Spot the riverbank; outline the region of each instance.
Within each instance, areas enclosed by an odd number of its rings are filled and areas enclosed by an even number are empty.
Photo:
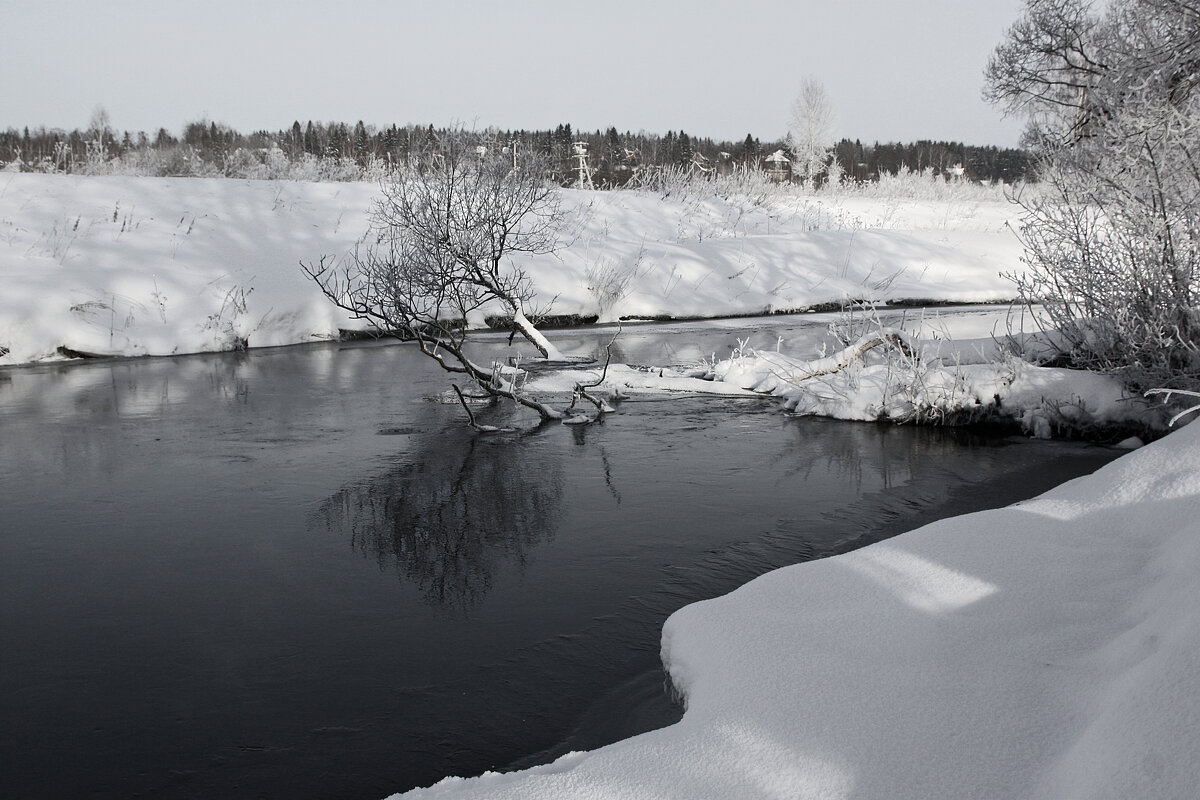
[[[0,182],[0,330],[0,366],[63,359],[75,354],[106,356],[166,355],[272,346],[331,339],[366,327],[331,305],[300,269],[300,262],[347,254],[367,229],[369,209],[379,190],[375,184],[72,176],[1,173]],[[1015,211],[998,190],[964,188],[960,194],[938,199],[823,195],[774,198],[769,205],[699,193],[691,196],[562,190],[570,221],[560,253],[523,260],[541,301],[560,317],[599,320],[712,318],[838,307],[849,301],[999,302],[1013,296],[1012,284],[999,274],[1021,269],[1019,244],[1007,225]],[[483,309],[468,323],[481,328],[499,309]]]
[[[364,235],[376,184],[72,176],[0,173],[0,278],[8,289],[0,296],[0,366],[100,357],[137,357],[279,346],[371,335],[365,324],[332,305],[300,268],[302,262],[347,254]],[[1010,299],[1014,285],[1001,274],[1020,270],[1020,245],[1010,226],[1015,209],[998,189],[963,184],[926,198],[855,194],[773,195],[766,203],[700,190],[679,193],[562,191],[568,222],[560,252],[521,260],[552,322],[677,321],[818,312],[846,307],[896,308],[912,304],[993,303]],[[921,364],[899,383],[894,361],[862,363],[796,391],[763,383],[783,359],[794,366],[821,356],[815,347],[756,341],[758,366],[750,366],[742,346],[738,366],[707,375],[739,386],[782,394],[790,410],[853,420],[942,421],[1019,418],[1024,430],[1042,437],[1108,425],[1154,427],[1110,382],[1091,380],[1088,397],[1076,393],[1077,376],[1053,374],[1019,364],[999,347],[985,348],[997,366],[980,366],[974,343],[949,355],[944,342],[965,333],[940,329],[914,310],[912,335],[922,339]],[[995,318],[985,336],[996,342],[1025,342],[1032,322],[1018,314]],[[503,324],[497,309],[484,307],[465,323],[481,329]],[[1008,387],[1024,382],[1036,396],[1016,397]],[[862,329],[873,324],[870,310],[850,319]],[[696,364],[653,364],[688,370]],[[730,353],[702,353],[715,362]],[[765,350],[781,359],[763,360]]]

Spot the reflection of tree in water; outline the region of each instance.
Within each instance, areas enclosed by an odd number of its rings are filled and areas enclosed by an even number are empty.
[[[465,607],[480,601],[490,588],[495,568],[504,559],[523,565],[531,549],[555,533],[562,491],[561,478],[555,465],[542,456],[533,459],[525,437],[483,437],[448,433],[418,449],[419,459],[401,464],[378,477],[344,487],[320,506],[317,516],[328,529],[347,535],[353,548],[376,559],[382,569],[390,565],[419,588],[428,601],[436,605]]]

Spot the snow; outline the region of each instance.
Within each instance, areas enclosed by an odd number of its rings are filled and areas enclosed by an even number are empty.
[[[783,397],[786,408],[798,414],[819,415],[851,420],[889,419],[902,422],[920,418],[942,419],[957,414],[987,413],[997,418],[1017,417],[1030,432],[1047,439],[1052,422],[1101,424],[1141,419],[1150,424],[1154,412],[1126,392],[1117,381],[1102,375],[1065,369],[1038,367],[1014,357],[970,364],[958,354],[972,349],[970,341],[947,358],[930,358],[931,349],[912,340],[911,351],[921,356],[897,354],[898,346],[880,338],[889,332],[883,327],[879,333],[866,334],[834,355],[804,361],[778,353],[751,353],[719,362],[704,374],[742,387]],[[872,346],[860,359],[853,356]]]
[[[679,724],[522,772],[447,779],[400,796],[408,798],[791,798],[1193,798],[1200,783],[1200,762],[1195,756],[1200,710],[1194,679],[1200,669],[1200,619],[1193,608],[1200,584],[1200,428],[1190,426],[1038,498],[1001,509],[945,520],[844,555],[775,570],[722,597],[687,606],[668,619],[662,637],[663,661],[688,710]]]
[[[0,339],[0,366],[58,359],[58,348],[103,355],[163,355],[289,344],[337,337],[340,330],[365,327],[331,305],[300,269],[300,262],[346,254],[366,231],[368,210],[380,191],[374,183],[314,183],[182,178],[96,177],[0,173]],[[928,299],[966,301],[1004,300],[1014,291],[1001,273],[1020,269],[1020,248],[1006,225],[1014,210],[997,190],[916,201],[860,196],[780,197],[767,202],[702,194],[563,191],[563,204],[571,216],[563,251],[517,262],[530,273],[541,304],[553,300],[553,313],[595,315],[605,322],[624,317],[700,317],[777,312],[848,300]],[[482,326],[484,315],[512,313],[496,307],[482,310],[469,322]]]
[[[945,520],[851,553],[770,572],[728,595],[682,608],[667,621],[662,636],[662,661],[688,709],[679,724],[522,772],[448,779],[404,797],[429,798],[1191,798],[1200,784],[1200,709],[1194,679],[1200,672],[1200,477],[1200,426],[1188,426],[1148,445],[1129,438],[1129,453],[1096,473],[1009,508]],[[185,179],[89,178],[5,173],[0,182],[0,366],[61,359],[58,348],[110,355],[168,354],[288,344],[338,336],[339,329],[362,327],[329,304],[300,270],[298,262],[346,252],[363,233],[375,185]],[[1020,269],[1020,246],[1006,226],[1013,209],[998,198],[801,197],[764,205],[715,197],[566,191],[574,225],[565,251],[522,264],[557,313],[680,317],[760,313],[849,300],[1001,300],[1013,293],[1002,273]],[[878,346],[856,360],[827,347],[808,352],[750,343],[701,365],[609,366],[604,382],[590,391],[609,401],[638,392],[773,393],[791,410],[853,419],[902,418],[919,410],[947,413],[981,407],[1017,417],[1032,434],[1046,435],[1059,419],[1101,424],[1145,413],[1115,383],[1098,375],[1034,367],[1006,353],[1009,332],[1025,336],[1005,314],[917,315],[894,324],[863,318],[847,346],[893,331],[909,350]],[[566,394],[601,377],[596,365],[525,375],[532,391]]]
[[[0,346],[10,349],[0,366],[52,359],[60,345],[80,352],[129,356],[213,351],[233,348],[239,339],[248,339],[251,346],[289,344],[334,335],[348,321],[316,292],[301,272],[298,261],[348,249],[362,232],[364,211],[375,188],[364,184],[274,183],[192,179],[95,178],[0,174],[0,274],[6,289],[0,297]]]

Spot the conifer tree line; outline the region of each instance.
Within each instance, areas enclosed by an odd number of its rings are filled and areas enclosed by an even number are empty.
[[[362,123],[294,122],[289,129],[244,134],[226,125],[205,120],[188,123],[178,137],[163,127],[152,133],[113,130],[101,109],[87,129],[10,128],[0,132],[0,169],[66,173],[326,180],[354,180],[377,177],[452,131],[446,128],[414,125],[379,127]],[[761,167],[765,156],[788,147],[782,138],[765,142],[749,134],[737,143],[690,135],[683,130],[663,134],[608,130],[576,131],[566,122],[551,130],[490,130],[493,140],[522,152],[535,152],[550,158],[565,186],[576,177],[576,143],[584,142],[593,183],[598,188],[624,185],[641,170],[678,165],[701,173],[740,167]],[[1032,159],[1024,150],[938,141],[874,144],[842,139],[833,150],[846,180],[868,181],[903,170],[960,176],[972,181],[1012,183],[1035,178]]]

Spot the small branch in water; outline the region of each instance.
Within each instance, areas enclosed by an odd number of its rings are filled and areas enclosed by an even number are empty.
[[[477,431],[492,430],[490,427],[486,428],[479,425],[476,420],[475,416],[469,407],[462,391],[455,383],[451,384],[457,395],[461,404],[468,416],[470,426]]]
[[[598,398],[587,391],[603,383],[607,375],[607,370],[611,362],[612,353],[611,348],[624,327],[618,322],[618,329],[606,347],[606,359],[601,374],[598,379],[590,383],[576,383],[572,403],[568,411],[574,408],[576,403],[580,398],[585,399],[592,403],[600,414],[609,413],[615,410],[601,398]]]
[[[491,432],[512,432],[514,429],[510,427],[499,427],[491,425],[480,424],[471,410],[467,402],[467,398],[476,399],[490,399],[498,395],[490,394],[482,396],[476,395],[465,395],[461,389],[455,383],[451,384],[468,416],[470,426],[478,432],[490,433]]]

